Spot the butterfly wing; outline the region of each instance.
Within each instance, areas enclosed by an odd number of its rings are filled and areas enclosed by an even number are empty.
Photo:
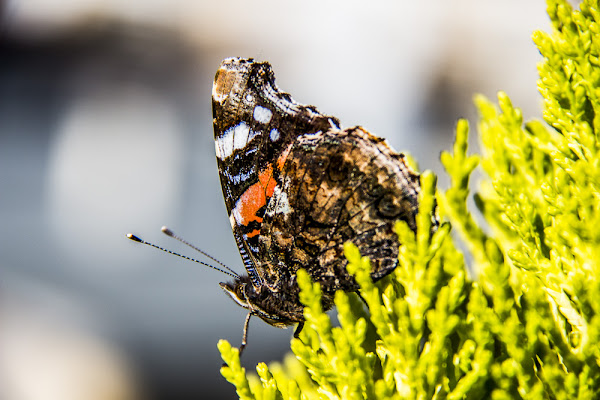
[[[237,244],[245,266],[256,287],[261,281],[260,259],[265,256],[260,252],[259,242],[265,210],[280,179],[280,172],[286,156],[299,136],[328,130],[333,127],[339,127],[339,121],[335,118],[321,114],[314,107],[298,104],[276,87],[274,75],[269,63],[258,63],[250,59],[231,58],[223,61],[215,76],[212,95],[214,132],[218,168],[227,210]]]
[[[347,262],[343,254],[343,244],[348,241],[357,245],[362,255],[371,258],[371,277],[376,280],[391,272],[397,265],[399,243],[393,228],[397,220],[405,220],[412,229],[416,229],[415,217],[418,210],[419,176],[407,166],[402,155],[394,152],[381,140],[359,127],[343,130],[332,129],[328,131],[299,137],[287,157],[281,172],[281,185],[277,187],[264,217],[260,247],[269,258],[263,267],[266,280],[276,287],[282,285],[294,275],[298,268],[305,268],[315,281],[320,282],[325,293],[331,293],[340,289],[350,291],[358,288],[345,269]]]

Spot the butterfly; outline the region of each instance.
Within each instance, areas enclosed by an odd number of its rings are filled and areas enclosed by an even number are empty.
[[[347,261],[343,253],[343,244],[350,241],[358,247],[362,255],[371,258],[371,278],[376,281],[395,269],[398,263],[399,242],[393,228],[397,220],[404,220],[415,231],[420,188],[419,175],[406,164],[404,155],[394,151],[384,141],[359,126],[344,129],[337,118],[320,113],[314,106],[300,104],[276,86],[274,74],[269,63],[239,58],[230,58],[223,61],[216,73],[212,90],[213,123],[217,164],[224,198],[234,237],[247,273],[235,277],[233,281],[220,284],[223,290],[239,305],[248,310],[240,353],[246,345],[250,317],[255,316],[278,328],[298,324],[295,335],[299,334],[303,326],[303,306],[300,302],[296,272],[301,268],[305,269],[314,281],[321,285],[323,309],[331,309],[336,290],[357,291],[359,286],[346,270]]]

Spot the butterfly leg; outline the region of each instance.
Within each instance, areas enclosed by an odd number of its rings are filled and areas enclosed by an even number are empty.
[[[249,312],[245,320],[243,331],[243,335],[242,342],[239,348],[239,357],[241,358],[242,353],[247,344],[247,339],[249,324],[251,317],[254,314],[251,312]]]
[[[294,334],[294,338],[299,338],[299,335],[302,330],[304,325],[304,321],[300,321],[302,322],[299,322],[295,330]]]

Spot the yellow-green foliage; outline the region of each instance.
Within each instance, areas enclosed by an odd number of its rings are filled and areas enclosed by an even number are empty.
[[[453,152],[442,154],[442,161],[451,179],[451,187],[443,193],[435,191],[435,176],[424,172],[417,235],[401,222],[396,226],[400,241],[400,264],[394,273],[374,285],[369,276],[369,262],[351,245],[345,246],[349,272],[354,273],[369,311],[355,294],[337,292],[335,300],[341,327],[333,327],[328,316],[321,311],[319,287],[301,270],[298,275],[307,322],[299,338],[291,340],[293,354],[282,364],[258,364],[258,378],[245,375],[236,350],[223,340],[218,346],[227,365],[221,372],[235,386],[241,399],[430,399],[600,399],[600,188],[600,31],[598,1],[583,1],[580,11],[573,11],[566,1],[550,0],[547,7],[555,31],[550,35],[538,31],[533,38],[545,60],[539,67],[539,88],[545,100],[544,119],[548,125],[538,121],[523,123],[521,113],[502,92],[498,95],[499,109],[483,97],[476,100],[481,116],[479,129],[483,152],[480,156],[467,155],[467,121],[458,121]],[[487,175],[474,199],[489,228],[485,232],[472,217],[466,205],[470,175],[479,164]],[[450,236],[450,226],[459,233],[470,254],[476,277],[468,278],[465,262]],[[435,197],[439,213],[447,220],[432,237],[428,232]]]

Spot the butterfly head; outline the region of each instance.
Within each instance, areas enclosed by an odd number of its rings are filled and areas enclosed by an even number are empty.
[[[244,308],[249,310],[252,314],[259,317],[270,325],[281,328],[303,321],[303,307],[296,301],[291,301],[286,298],[288,294],[281,292],[275,292],[265,286],[254,286],[249,275],[238,276],[233,282],[224,282],[220,283],[221,288],[232,298],[235,303]]]

